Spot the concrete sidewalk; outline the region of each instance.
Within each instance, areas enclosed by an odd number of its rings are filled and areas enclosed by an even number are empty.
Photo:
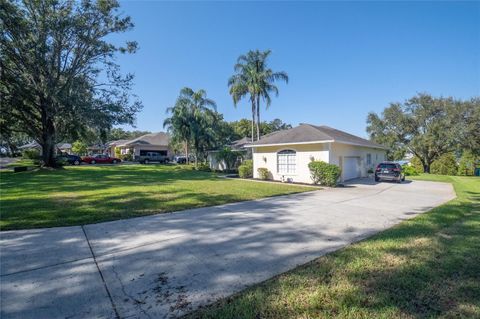
[[[1,266],[1,318],[170,318],[178,316],[233,293],[375,233],[454,198],[454,191],[450,184],[417,181],[402,184],[382,183],[376,184],[360,180],[345,187],[204,208],[77,227],[0,232]]]

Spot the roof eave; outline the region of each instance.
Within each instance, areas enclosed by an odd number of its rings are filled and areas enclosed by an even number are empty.
[[[334,142],[334,140],[321,140],[319,141],[299,142],[294,142],[276,143],[256,144],[251,144],[243,146],[246,148],[260,147],[273,146],[292,145],[299,145],[314,144],[318,144]]]

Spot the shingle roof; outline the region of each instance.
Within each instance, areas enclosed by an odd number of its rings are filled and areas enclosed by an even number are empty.
[[[131,140],[123,139],[119,139],[121,140],[116,140],[108,142],[106,145],[109,146],[115,146],[124,144],[130,141]]]
[[[300,125],[291,129],[274,132],[264,136],[258,141],[250,144],[246,147],[251,147],[264,145],[287,144],[305,143],[324,142],[330,141],[340,143],[357,145],[361,146],[386,149],[381,145],[337,129],[326,126],[319,126],[308,124],[300,124]]]
[[[168,146],[169,144],[169,135],[163,132],[159,132],[157,133],[152,133],[144,135],[126,142],[122,144],[127,146],[130,145],[140,144],[151,145],[155,145]]]

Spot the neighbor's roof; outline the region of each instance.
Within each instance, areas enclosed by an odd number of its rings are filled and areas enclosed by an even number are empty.
[[[140,144],[149,145],[153,145],[168,146],[169,144],[169,135],[163,132],[159,132],[157,133],[153,133],[147,134],[131,140],[127,141],[119,146],[137,145]]]
[[[106,145],[110,147],[111,146],[115,146],[124,144],[129,141],[131,140],[123,139],[119,139],[121,140],[116,140],[108,142]]]
[[[307,144],[333,142],[368,147],[386,149],[384,146],[351,134],[326,126],[317,126],[309,124],[300,124],[300,125],[291,129],[274,132],[264,136],[258,141],[245,146],[247,147],[264,146],[270,145],[301,144]]]
[[[41,148],[40,144],[35,141],[30,143],[29,143],[19,147],[17,148],[21,149]],[[69,149],[73,146],[69,143],[59,143],[55,146],[59,149]]]
[[[236,140],[231,143],[231,147],[234,149],[240,149],[246,147],[247,144],[251,143],[251,139],[247,137],[244,137],[244,138],[237,140]]]

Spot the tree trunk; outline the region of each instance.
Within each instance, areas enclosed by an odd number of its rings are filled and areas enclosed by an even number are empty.
[[[41,142],[42,152],[43,165],[47,167],[55,167],[55,160],[54,156],[55,148],[55,128],[52,120],[48,116],[47,118],[46,112],[42,112],[42,138]]]
[[[251,141],[254,142],[255,140],[255,136],[254,138],[255,132],[254,128],[255,126],[255,101],[256,100],[252,99],[252,115],[251,132]]]
[[[257,119],[256,117],[257,123],[256,122],[257,137],[257,141],[260,140],[260,100],[258,96],[257,99],[256,104]]]
[[[185,152],[186,160],[186,164],[189,164],[189,158],[188,147],[188,143],[189,142],[185,141]]]
[[[430,173],[430,163],[425,163],[427,164],[423,164],[424,173]]]

